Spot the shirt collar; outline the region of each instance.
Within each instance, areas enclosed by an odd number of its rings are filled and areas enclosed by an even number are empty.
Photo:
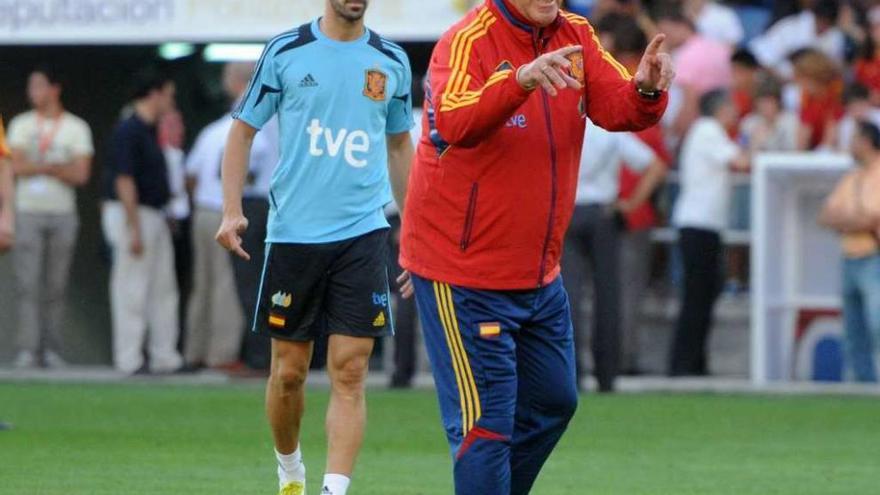
[[[487,0],[487,6],[499,14],[514,31],[527,35],[531,40],[548,41],[558,29],[562,21],[562,16],[558,15],[554,22],[547,26],[542,28],[535,25],[526,19],[510,2],[510,0]]]

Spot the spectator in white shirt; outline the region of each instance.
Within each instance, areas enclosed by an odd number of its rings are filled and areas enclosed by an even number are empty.
[[[681,251],[684,267],[684,285],[682,302],[670,359],[670,376],[708,375],[709,370],[707,352],[708,338],[712,323],[715,302],[723,286],[721,234],[727,226],[731,193],[730,176],[732,170],[745,171],[749,169],[748,155],[730,138],[726,130],[735,124],[737,112],[728,92],[716,89],[703,96],[700,103],[701,116],[685,138],[680,159],[681,177],[681,192],[674,209],[673,223],[679,230]]]
[[[798,115],[793,112],[785,110],[782,105],[782,85],[770,76],[758,84],[755,96],[754,111],[745,117],[740,126],[740,133],[741,139],[752,153],[765,152],[794,152],[801,148],[802,134],[802,128]]]
[[[693,20],[698,30],[702,35],[733,46],[737,46],[743,41],[745,34],[741,21],[734,10],[713,0],[685,0],[685,11]]]
[[[810,8],[805,8],[799,13],[783,18],[773,25],[763,35],[749,42],[749,48],[759,60],[763,66],[775,72],[784,79],[790,79],[793,75],[792,66],[788,59],[790,55],[804,48],[816,48],[841,65],[845,59],[846,38],[844,34],[836,25],[840,6],[838,0],[819,0]]]
[[[844,93],[845,115],[826,141],[827,147],[842,153],[848,153],[852,150],[853,140],[860,123],[867,122],[880,127],[880,109],[872,105],[870,91],[860,84],[854,83],[847,87]]]
[[[579,178],[575,210],[566,243],[563,276],[571,299],[576,341],[581,342],[586,333],[582,324],[582,310],[585,297],[584,287],[588,281],[587,272],[591,272],[594,292],[592,340],[595,374],[602,392],[612,392],[618,371],[621,347],[620,336],[620,310],[621,284],[620,264],[621,232],[624,226],[622,215],[644,204],[666,175],[666,166],[649,147],[631,133],[611,133],[588,121]],[[633,171],[645,172],[636,195],[625,202],[618,202],[620,165],[625,161]],[[584,368],[578,358],[578,373],[582,377]]]
[[[191,366],[204,366],[234,370],[238,365],[246,319],[238,295],[231,256],[214,238],[221,222],[223,195],[221,177],[221,164],[227,136],[233,123],[232,114],[226,114],[201,131],[188,158],[186,168],[194,189],[194,203],[195,207],[193,235],[194,255],[194,285],[187,316],[187,331],[184,348],[185,362]],[[236,103],[245,91],[254,66],[249,63],[233,63],[226,66],[224,72],[224,86],[230,99]],[[260,132],[256,135],[250,159],[252,170],[273,170],[277,156],[276,144],[270,141],[268,134]],[[257,180],[258,175],[251,173],[247,179],[252,183]]]
[[[16,202],[18,216],[16,245],[13,253],[18,292],[19,323],[18,350],[15,366],[30,367],[40,364],[56,368],[66,365],[61,355],[63,344],[62,333],[70,268],[78,236],[79,222],[76,201],[76,188],[85,185],[89,179],[94,151],[91,130],[83,120],[65,110],[61,102],[62,85],[55,71],[49,67],[41,67],[31,73],[27,87],[28,97],[33,109],[13,119],[8,130],[14,170],[18,178]]]
[[[190,217],[190,199],[186,187],[185,153],[182,148],[185,140],[185,128],[182,115],[179,111],[175,110],[163,116],[158,125],[158,138],[166,159],[168,170],[171,199],[166,209],[166,213],[172,221],[183,221]]]

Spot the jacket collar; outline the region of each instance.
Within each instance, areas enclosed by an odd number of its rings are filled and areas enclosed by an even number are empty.
[[[542,28],[534,25],[524,18],[510,2],[509,0],[487,0],[487,6],[506,22],[508,26],[512,27],[514,31],[534,41],[548,41],[558,29],[562,20],[560,14],[550,26]]]

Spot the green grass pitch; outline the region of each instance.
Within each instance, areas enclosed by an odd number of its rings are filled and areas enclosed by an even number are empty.
[[[782,398],[699,395],[628,395],[608,397],[584,396],[574,422],[532,492],[537,495],[655,495],[720,494],[867,495],[880,493],[880,400],[867,398],[805,397]],[[263,415],[261,388],[250,385],[201,387],[146,385],[87,385],[0,384],[0,419],[14,423],[15,430],[0,433],[0,494],[7,495],[155,495],[276,494],[275,467],[269,435]],[[451,495],[450,458],[441,432],[434,396],[429,391],[403,392],[372,390],[369,395],[370,425],[351,495]],[[310,390],[303,441],[312,495],[317,494],[324,463],[323,413],[328,393]]]

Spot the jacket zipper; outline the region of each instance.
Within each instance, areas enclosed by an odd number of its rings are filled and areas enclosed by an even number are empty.
[[[552,239],[553,227],[555,222],[556,208],[556,200],[558,192],[557,175],[557,151],[555,142],[549,103],[549,97],[545,89],[541,88],[543,108],[550,146],[551,170],[551,202],[546,235],[542,253],[538,282],[538,288],[544,286],[543,282],[546,272],[546,264],[550,243]],[[539,45],[541,31],[536,31],[533,37],[533,46],[536,59],[541,55],[541,49]]]
[[[460,247],[461,251],[466,251],[470,243],[471,239],[475,216],[479,189],[479,184],[475,181],[472,186],[467,207],[465,221],[460,243]]]

